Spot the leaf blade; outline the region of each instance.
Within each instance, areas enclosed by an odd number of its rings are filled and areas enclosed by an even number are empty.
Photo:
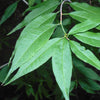
[[[75,67],[76,72],[79,73],[78,75],[81,74],[82,74],[82,76],[84,76],[86,78],[97,81],[100,81],[100,76],[92,69],[85,66],[83,62],[79,60],[75,57],[73,60],[73,63]],[[83,78],[83,79],[84,79],[85,78]],[[80,76],[81,76],[81,75],[80,75]]]
[[[86,3],[82,3],[74,2],[69,4],[71,5],[70,6],[75,10],[76,10],[76,11],[69,14],[71,17],[77,20],[82,22],[83,21],[86,19],[86,20],[90,20],[95,22],[99,22],[99,23],[100,24],[100,17],[99,19],[100,14],[99,10],[100,12],[100,8],[99,7],[95,7],[90,5]],[[99,28],[100,26],[100,25],[99,25]],[[89,17],[88,18],[88,16],[89,16]],[[98,28],[97,27],[97,29],[98,29]]]
[[[85,33],[81,33],[74,35],[76,38],[82,42],[95,47],[100,47],[100,33],[86,32]]]
[[[70,49],[68,41],[64,38],[61,42],[60,40],[60,44],[59,42],[58,47],[56,50],[54,56],[53,54],[52,62],[53,72],[55,76],[57,82],[66,100],[69,100],[69,94],[71,81],[72,67],[72,62]]]
[[[35,8],[37,9],[34,9],[25,17],[23,21],[19,24],[10,32],[7,34],[9,35],[18,30],[19,29],[20,29],[27,25],[34,19],[43,14],[48,14],[56,9],[56,8],[59,4],[58,0],[52,0],[54,1],[49,0],[45,2],[44,2],[38,7]],[[48,8],[47,6],[48,4]]]
[[[9,77],[11,73],[12,73],[23,64],[29,60],[41,47],[42,49],[43,44],[44,46],[45,44],[49,39],[53,32],[56,26],[57,25],[51,24],[53,21],[56,15],[57,14],[47,14],[42,16],[41,16],[38,18],[34,20],[29,24],[25,27],[20,36],[18,40],[17,41],[14,51],[14,55],[15,55],[13,60],[12,62],[12,66],[5,80]],[[38,25],[37,23],[38,21]]]
[[[90,5],[86,3],[82,3],[74,2],[69,4],[71,5],[70,6],[75,10],[82,11],[82,10],[92,14],[98,14],[99,13],[100,15],[100,8],[99,7],[95,7]]]
[[[100,24],[96,22],[92,22],[91,20],[87,20],[83,22],[76,25],[70,30],[68,34],[71,35],[76,34],[80,32],[84,32],[89,30],[99,25]]]
[[[84,90],[88,93],[96,93],[94,92],[100,90],[100,85],[96,82],[92,80],[88,79],[84,80],[80,79],[79,82],[79,83]]]
[[[1,25],[14,13],[17,7],[18,1],[14,3],[9,6],[8,7],[5,11],[5,12],[0,21],[0,25]]]
[[[53,52],[56,47],[56,43],[61,40],[60,38],[57,38],[50,40],[41,48],[42,49],[38,51],[33,57],[29,59],[30,60],[22,65],[21,66],[18,71],[11,80],[7,83],[6,84],[6,85],[9,84],[20,77],[27,74],[28,73],[32,71],[33,71],[39,67],[49,59],[53,54]]]
[[[94,54],[89,50],[85,50],[85,48],[78,43],[74,41],[70,41],[71,48],[74,54],[80,59],[87,63],[88,63],[93,66],[99,70],[100,70],[100,62]]]

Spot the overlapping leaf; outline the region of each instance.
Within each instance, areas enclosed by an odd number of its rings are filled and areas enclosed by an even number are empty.
[[[75,68],[76,71],[74,72],[79,73],[79,74],[77,75],[77,77],[83,76],[83,80],[84,78],[87,78],[95,81],[100,81],[100,76],[93,69],[91,69],[85,66],[83,62],[75,58],[73,59],[73,64],[74,64]],[[81,75],[80,74],[81,74]],[[79,76],[80,75],[80,76]]]
[[[89,30],[97,26],[98,25],[100,24],[96,22],[92,22],[91,20],[87,20],[83,22],[76,25],[70,30],[68,34],[70,35],[79,33],[80,32],[84,32]]]
[[[9,33],[7,34],[10,34],[14,32],[19,29],[20,29],[28,24],[34,19],[39,16],[43,14],[47,14],[55,10],[58,5],[59,5],[59,1],[57,0],[51,0],[53,1],[49,0],[42,3],[42,4],[34,9],[26,16],[25,17],[23,21],[19,24]],[[47,8],[47,6],[48,6],[48,7]]]
[[[77,39],[89,45],[97,47],[100,47],[100,33],[86,32],[85,33],[81,33],[74,35]]]
[[[14,76],[7,84],[12,82],[22,76],[25,75],[30,72],[36,69],[46,62],[53,54],[54,50],[58,47],[56,46],[57,42],[58,42],[62,39],[58,38],[54,38],[56,39],[49,40],[38,52],[34,54],[35,55],[31,57],[28,61],[21,65],[18,71]],[[14,67],[13,65],[12,67]]]
[[[94,92],[100,90],[100,85],[96,82],[92,80],[88,79],[82,79],[82,77],[79,81],[80,86],[87,92],[90,93],[96,93]]]
[[[95,18],[93,18],[94,16],[92,14],[84,11],[75,11],[68,14],[74,19],[78,21],[82,22],[89,19],[90,20]]]
[[[11,67],[6,78],[4,82],[6,85],[14,81],[22,76],[27,74],[35,70],[41,66],[43,64],[50,58],[52,57],[52,65],[54,74],[57,82],[66,100],[69,100],[69,94],[71,81],[72,69],[72,63],[71,52],[70,47],[71,45],[71,48],[73,52],[79,58],[85,62],[90,64],[96,68],[100,70],[100,62],[91,51],[87,50],[82,46],[78,43],[70,40],[70,45],[69,47],[69,41],[64,38],[57,38],[49,40],[56,26],[57,25],[51,24],[53,21],[56,15],[57,14],[49,14],[49,12],[51,12],[56,8],[59,3],[58,0],[52,0],[54,1],[49,0],[43,3],[42,3],[40,7],[36,7],[32,12],[28,14],[25,18],[10,34],[18,29],[23,28],[21,27],[26,26],[24,30],[22,32],[16,44],[14,52],[14,58],[13,58]],[[80,3],[78,4],[71,3],[71,4],[75,10],[80,10],[71,14],[73,15],[69,14],[74,18],[74,17],[83,23],[78,24],[69,31],[69,35],[75,34],[74,36],[78,39],[83,42],[97,47],[100,46],[99,44],[100,40],[99,37],[100,37],[99,33],[96,33],[96,35],[92,32],[86,32],[84,31],[86,31],[99,25],[100,23],[100,19],[97,15],[96,19],[93,19],[93,16],[90,16],[95,11],[96,11],[95,16],[98,12],[99,15],[99,8],[96,9],[95,7],[92,8],[92,7],[88,5],[83,3],[81,5]],[[18,70],[12,78],[6,83],[6,81],[8,78],[17,68]],[[97,83],[92,83],[95,84],[97,89],[100,88]],[[76,13],[80,13],[81,10],[83,12],[76,17]],[[85,32],[85,33],[78,33],[80,32]],[[91,12],[90,9],[92,9],[93,10]],[[74,88],[75,84],[75,82],[73,86]],[[89,15],[90,17],[89,19],[88,17]],[[82,87],[84,84],[82,85],[81,83]],[[85,8],[82,7],[84,6]],[[44,14],[46,15],[41,15]],[[88,7],[88,11],[87,9]]]
[[[34,20],[26,27],[25,28],[22,32],[18,40],[17,41],[14,52],[15,54],[14,58],[12,62],[12,66],[8,74],[8,76],[19,67],[27,61],[33,56],[34,56],[35,53],[48,41],[54,30],[56,26],[57,25],[51,24],[49,23],[52,23],[56,15],[57,14],[54,14],[50,13],[52,14],[47,14],[39,17]]]
[[[69,4],[71,5],[70,6],[75,10],[82,11],[82,10],[93,14],[100,14],[100,8],[99,7],[95,7],[90,5],[86,3],[82,3],[74,2]]]
[[[65,38],[57,44],[58,46],[58,48],[56,49],[52,59],[52,65],[54,74],[57,82],[66,100],[69,100],[69,93],[71,81],[72,69],[72,61],[70,47],[69,48],[69,43]]]
[[[100,90],[100,86],[97,82],[96,84],[96,81],[100,81],[100,77],[96,72],[89,68],[84,65],[84,63],[79,60],[75,57],[74,56],[73,63],[75,67],[74,66],[75,70],[74,68],[75,74],[80,85],[86,92],[91,93],[95,93],[95,91]]]
[[[86,20],[91,20],[92,22],[96,22],[100,24],[100,19],[98,13],[97,15],[81,10],[83,11],[75,11],[68,14],[73,18],[78,21],[83,22]],[[99,30],[100,30],[100,25],[95,28]]]
[[[100,62],[97,58],[90,50],[86,50],[85,47],[82,46],[78,43],[74,41],[70,41],[71,48],[74,54],[80,59],[87,63],[88,63],[93,66],[99,70],[100,70]]]
[[[91,29],[92,28],[93,28],[99,25],[100,24],[100,20],[99,15],[100,17],[100,11],[99,13],[100,8],[98,7],[94,7],[89,5],[85,3],[79,3],[75,2],[70,4],[73,9],[76,10],[76,11],[69,14],[70,16],[79,21],[83,23],[80,23],[78,24],[70,30],[69,35],[72,34],[78,33],[79,32],[83,32]],[[79,28],[80,26],[81,28],[82,29]],[[86,26],[87,25],[89,26]]]
[[[8,64],[3,65],[3,67],[4,68],[0,69],[0,82],[3,82],[9,70],[9,68]],[[1,67],[1,66],[0,65],[0,67]]]
[[[64,38],[60,39],[62,38],[55,38],[50,40],[43,46],[42,47],[39,51],[34,54],[28,61],[21,65],[18,71],[14,76],[7,84],[11,83],[12,82],[22,76],[25,75],[30,72],[33,71],[39,67],[43,64],[51,57],[54,57],[52,58],[53,70],[54,74],[57,82],[66,100],[69,100],[69,93],[71,81],[72,69],[72,62],[71,53],[69,45],[69,42]]]

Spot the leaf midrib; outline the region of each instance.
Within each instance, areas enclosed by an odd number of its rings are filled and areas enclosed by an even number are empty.
[[[97,15],[97,13],[92,12],[92,9],[91,11],[86,9],[84,9],[86,8],[82,6],[82,8],[81,6],[77,6],[77,5],[76,3],[77,8],[81,8],[79,9],[86,11],[87,12],[89,12],[93,14]],[[81,10],[76,10],[79,11]]]
[[[98,69],[99,66],[92,61],[88,56],[84,55],[84,53],[81,53],[79,49],[78,50],[77,46],[74,46],[72,42],[73,47],[75,47],[80,53],[81,54],[90,60],[93,64],[94,66],[95,64]],[[85,53],[87,51],[86,49]],[[84,47],[84,49],[85,49],[85,48]],[[87,61],[87,63],[88,63],[88,62]],[[89,64],[90,64],[90,63],[89,62]]]
[[[28,66],[23,70],[27,70],[25,69],[27,68],[34,62],[38,59],[36,58],[38,58],[43,54],[50,48],[58,42],[62,40],[60,39],[58,40],[53,44],[48,47],[48,48],[35,58],[34,59],[30,65],[29,63],[29,66]],[[30,60],[32,58],[31,56]]]
[[[62,50],[63,48],[62,53],[62,67],[63,79],[65,90],[65,94],[66,92],[66,87],[65,83],[66,83],[64,79],[65,79],[64,70],[63,66],[64,64],[63,65],[64,61],[64,54],[65,56],[64,51],[64,41],[63,39],[63,43]]]
[[[49,10],[54,7],[57,6],[57,2],[56,5],[50,6],[52,7],[45,9],[47,10],[44,10],[36,16],[35,17],[36,19],[36,17],[41,15]],[[32,13],[33,15],[33,12],[31,13],[27,16],[26,16],[24,20],[28,20],[26,19],[29,18]],[[35,9],[37,13],[37,11],[39,9]],[[30,19],[33,20],[34,18]]]
[[[38,38],[43,35],[43,33],[47,32],[49,30],[53,27],[55,26],[53,26],[47,30],[43,32],[39,35],[38,36],[29,47],[28,49],[27,47],[27,50],[23,53],[22,57],[18,60],[14,66],[18,65],[17,64],[24,55],[32,45],[33,45],[35,41],[37,41]],[[29,59],[33,56],[34,55],[32,55]],[[42,48],[41,46],[40,50]],[[26,61],[28,61],[27,59]],[[24,63],[26,63],[25,61]],[[19,64],[19,66],[20,66],[20,65]]]
[[[94,38],[96,37],[89,37],[85,35],[77,34],[73,36],[77,37],[77,36],[86,38],[95,40],[100,41],[100,38],[98,37]],[[82,34],[84,34],[83,32]]]

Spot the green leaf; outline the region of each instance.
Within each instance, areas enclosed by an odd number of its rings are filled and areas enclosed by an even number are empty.
[[[94,19],[94,16],[90,13],[83,11],[75,11],[68,14],[74,19],[80,22],[84,22],[85,20],[89,20]]]
[[[80,59],[87,63],[88,63],[93,66],[99,70],[100,70],[100,62],[97,58],[90,50],[86,50],[85,47],[82,46],[78,43],[74,41],[70,41],[71,48],[74,54]]]
[[[99,7],[95,7],[90,5],[86,3],[82,3],[74,2],[69,4],[71,5],[70,6],[75,10],[82,11],[82,10],[92,14],[99,14],[100,16],[100,8]]]
[[[73,63],[75,67],[74,66],[75,70],[74,71],[78,81],[80,85],[86,92],[91,93],[95,93],[95,90],[99,90],[100,89],[100,85],[95,82],[96,81],[100,81],[100,76],[95,72],[91,69],[87,67],[85,67],[84,63],[75,57],[74,56]]]
[[[100,81],[100,76],[95,72],[91,69],[86,67],[83,65],[84,66],[79,66],[75,67],[78,69],[78,72],[79,70],[81,74],[88,78],[93,80]]]
[[[4,23],[15,11],[17,7],[18,1],[12,4],[5,10],[4,14],[1,19],[0,21],[0,25]]]
[[[26,92],[27,96],[33,95],[34,97],[35,95],[33,88],[30,84],[27,84],[26,87]]]
[[[98,25],[100,24],[96,22],[92,22],[91,20],[87,20],[83,22],[76,25],[70,30],[68,34],[71,35],[76,34],[80,32],[84,32],[89,30],[97,26]]]
[[[69,18],[65,19],[64,19],[62,23],[63,23],[63,26],[70,25],[71,23],[71,19]]]
[[[41,0],[37,0],[35,1],[37,4],[41,3]]]
[[[57,27],[53,35],[51,36],[54,38],[59,37],[63,37],[64,35],[64,33],[61,27],[62,26],[57,26]]]
[[[94,81],[89,79],[81,79],[80,78],[79,83],[84,90],[89,93],[96,93],[94,92],[100,90],[100,85]]]
[[[70,92],[72,92],[75,87],[77,83],[74,81],[72,81],[71,84],[70,88]]]
[[[86,68],[83,62],[79,60],[74,58],[73,60],[73,64],[74,64],[76,71],[77,69],[77,74],[78,72],[80,76],[81,73],[84,77],[85,75],[85,78],[92,79],[93,80],[100,81],[100,77],[96,72],[91,69],[87,67]]]
[[[92,22],[96,22],[100,24],[100,20],[99,15],[94,15],[90,13],[83,11],[76,11],[69,13],[70,16],[76,20],[80,22],[84,22],[86,20],[91,20]],[[100,30],[100,25],[95,28],[99,30]]]
[[[35,55],[31,57],[28,61],[21,65],[18,71],[14,76],[7,84],[8,84],[21,77],[22,76],[27,74],[28,73],[33,71],[39,67],[43,64],[53,55],[54,51],[57,47],[56,45],[57,43],[58,42],[62,39],[58,38],[54,38],[56,39],[49,40],[38,52],[34,54]],[[16,67],[14,66],[10,67],[12,68]]]
[[[8,64],[3,65],[3,67],[4,68],[0,69],[0,82],[3,82],[9,70],[9,68]]]
[[[51,0],[53,1],[49,0],[45,2],[44,2],[38,7],[35,8],[37,9],[34,9],[25,17],[23,21],[19,24],[9,33],[7,34],[9,35],[18,30],[19,29],[20,29],[29,24],[31,21],[39,16],[43,15],[44,14],[48,14],[56,9],[56,8],[59,4],[58,0]]]
[[[53,32],[56,26],[57,25],[51,24],[49,23],[52,23],[56,15],[57,14],[54,14],[50,13],[52,14],[47,14],[39,17],[34,20],[29,24],[25,27],[20,36],[18,40],[17,41],[14,52],[15,55],[13,60],[12,62],[12,66],[9,72],[7,77],[14,71],[23,64],[27,61],[41,48],[42,48],[43,44],[44,46],[45,44],[49,39]]]
[[[29,6],[32,6],[35,2],[35,0],[28,0]]]
[[[100,25],[95,28],[99,30],[100,30]]]
[[[86,32],[85,33],[81,33],[74,35],[76,38],[82,42],[92,46],[99,47],[100,47],[100,33]]]
[[[22,15],[24,16],[28,11],[31,11],[42,6],[42,3],[39,4],[35,6],[28,7],[23,13]]]
[[[76,10],[76,11],[69,14],[71,17],[77,20],[82,22],[83,21],[87,19],[88,20],[92,20],[90,21],[96,22],[100,24],[100,17],[99,19],[100,13],[100,7],[97,7],[91,6],[86,3],[82,3],[74,2],[75,3],[70,3],[71,7],[75,10]],[[100,26],[99,25],[99,27],[100,27]]]
[[[66,100],[69,100],[69,94],[71,81],[72,71],[72,62],[71,53],[69,45],[69,42],[64,38],[57,44],[58,46],[58,48],[56,48],[55,52],[52,59],[53,71],[54,74],[57,82]]]
[[[98,22],[100,23],[100,19],[98,14],[96,15],[92,15],[94,14],[84,11],[76,11],[69,13],[70,16],[78,21],[82,22],[86,20],[91,20],[91,21],[99,23]]]

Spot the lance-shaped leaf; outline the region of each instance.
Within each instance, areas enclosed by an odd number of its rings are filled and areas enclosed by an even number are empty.
[[[96,22],[100,24],[100,19],[99,15],[94,15],[91,13],[90,13],[83,11],[76,11],[69,13],[70,16],[78,21],[83,22],[86,20],[91,20],[92,22]]]
[[[52,62],[53,72],[55,76],[57,82],[66,100],[69,100],[69,93],[71,81],[72,69],[72,61],[70,48],[69,43],[64,37],[63,40],[62,40],[57,44],[58,46],[58,48],[56,49],[52,59]]]
[[[71,5],[70,6],[75,10],[82,11],[82,10],[87,12],[90,13],[95,14],[99,14],[100,16],[100,8],[99,7],[95,7],[90,5],[86,3],[82,3],[74,2],[69,4]]]
[[[70,16],[76,20],[80,22],[84,22],[86,20],[91,20],[92,22],[96,22],[100,24],[100,19],[99,15],[96,15],[88,12],[82,11],[76,11],[69,13]],[[100,25],[96,27],[96,29],[100,30]]]
[[[18,1],[14,3],[9,6],[5,11],[5,12],[0,21],[0,25],[4,23],[15,11],[17,7]]]
[[[22,64],[24,63],[38,51],[49,39],[53,32],[56,26],[57,25],[50,24],[45,25],[38,28],[40,29],[37,28],[35,29],[31,29],[34,31],[33,32],[31,31],[32,33],[31,34],[27,34],[26,36],[21,39],[22,40],[17,43],[19,44],[16,44],[15,50],[15,54],[12,65],[13,66],[15,67],[16,65],[16,68]]]
[[[86,3],[82,3],[75,2],[71,3],[70,4],[70,5],[74,10],[79,11],[74,13],[73,12],[70,14],[69,15],[75,19],[82,22],[85,18],[86,19],[90,19],[88,20],[92,19],[90,20],[95,22],[95,20],[99,18],[100,19],[99,16],[100,16],[100,7],[95,7],[90,5]],[[100,20],[98,22],[99,22],[100,25]],[[99,27],[100,27],[100,26],[99,25]],[[97,27],[97,29],[98,29],[98,28]],[[83,19],[83,18],[84,18],[84,19]]]
[[[78,40],[82,41],[82,42],[92,46],[99,47],[100,47],[100,33],[86,32],[85,33],[81,33],[74,35]]]
[[[49,15],[45,15],[38,18],[34,20],[29,24],[28,24],[22,32],[18,40],[17,41],[14,52],[15,55],[13,60],[12,62],[12,66],[7,76],[7,77],[14,71],[19,67],[33,56],[34,56],[35,53],[48,41],[54,30],[56,26],[57,25],[51,24],[48,23],[52,23],[56,15],[57,14],[47,14]],[[38,25],[37,23],[38,21]]]
[[[87,63],[88,63],[93,66],[99,70],[100,70],[100,62],[97,58],[90,50],[86,50],[85,47],[82,46],[78,43],[74,41],[70,41],[71,48],[74,54],[80,59]]]
[[[16,31],[17,30],[22,28],[28,24],[34,19],[43,14],[48,14],[56,9],[56,8],[59,4],[59,1],[57,0],[51,0],[53,1],[49,0],[47,1],[42,3],[40,6],[34,8],[37,8],[35,9],[34,9],[25,17],[23,21],[19,24],[9,33],[8,34],[8,35]]]
[[[74,19],[80,22],[85,22],[83,21],[94,19],[94,16],[92,14],[85,11],[75,11],[68,14]]]
[[[1,66],[0,67],[0,82],[3,82],[9,70],[9,68],[8,64],[8,63]],[[1,70],[1,68],[2,68],[2,69]]]
[[[100,76],[92,69],[85,66],[83,62],[78,59],[77,60],[75,56],[75,59],[73,56],[73,63],[75,67],[75,71],[76,69],[75,73],[77,70],[77,75],[82,74],[79,76],[84,76],[86,78],[97,81],[100,81]]]
[[[82,78],[79,80],[80,87],[81,86],[86,92],[91,93],[96,93],[94,92],[100,90],[100,85],[96,82],[87,78],[88,79],[84,78],[86,79]]]
[[[84,32],[89,30],[99,25],[99,23],[98,22],[94,22],[90,20],[87,20],[83,22],[76,25],[70,30],[68,34],[71,35],[76,34],[80,32]]]
[[[12,82],[22,76],[25,75],[30,72],[33,71],[39,67],[43,64],[53,55],[54,51],[57,47],[56,45],[57,43],[58,42],[62,39],[58,38],[54,38],[56,39],[49,40],[38,52],[33,55],[35,56],[33,56],[25,63],[21,65],[18,71],[14,76],[7,84],[11,83]]]

